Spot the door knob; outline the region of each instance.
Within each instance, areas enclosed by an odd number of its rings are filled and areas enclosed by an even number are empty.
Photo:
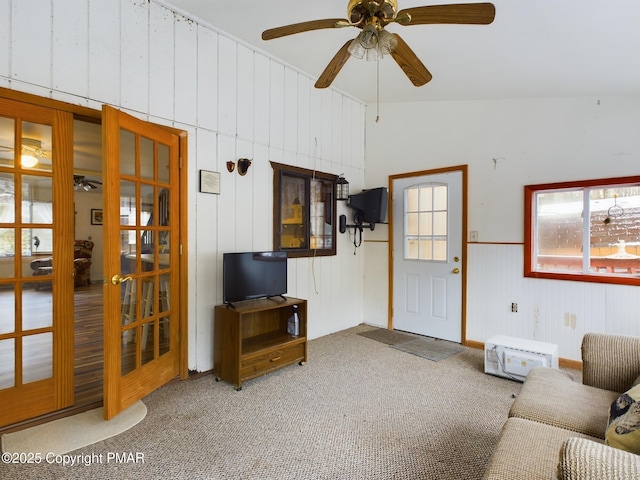
[[[117,285],[132,280],[132,277],[130,276],[121,277],[119,274],[112,275],[111,282],[113,285]]]
[[[457,274],[461,273],[460,272],[460,269],[456,267],[456,269],[455,267],[452,271],[452,273]]]

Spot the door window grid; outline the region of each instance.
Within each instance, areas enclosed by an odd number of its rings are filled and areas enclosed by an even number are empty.
[[[409,187],[404,190],[404,257],[408,260],[439,261],[446,261],[448,250],[448,188],[446,184],[436,183],[427,183]]]

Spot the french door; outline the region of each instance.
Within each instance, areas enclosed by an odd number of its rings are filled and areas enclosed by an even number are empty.
[[[465,243],[463,238],[464,220],[463,169],[420,175],[410,175],[392,178],[392,304],[392,328],[456,342],[462,342],[463,281],[464,275],[463,263]]]
[[[70,406],[74,401],[73,378],[73,239],[73,173],[72,114],[7,99],[0,100],[0,427]],[[43,275],[33,276],[31,266],[34,260],[49,266],[42,270]]]
[[[102,116],[103,139],[104,235],[104,267],[105,276],[104,301],[104,416],[109,419],[149,393],[163,385],[179,374],[179,291],[179,256],[181,249],[178,224],[179,214],[179,137],[165,128],[142,121],[108,106],[104,106]]]

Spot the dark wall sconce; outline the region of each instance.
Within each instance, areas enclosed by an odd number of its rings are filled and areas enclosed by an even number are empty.
[[[235,167],[235,162],[231,161],[227,161],[226,164],[228,172],[231,173],[234,171]]]
[[[357,212],[354,217],[354,221],[355,223],[351,225],[347,224],[347,217],[343,214],[339,216],[339,233],[345,233],[349,229],[353,229],[353,243],[355,248],[356,249],[362,245],[362,238],[363,232],[365,227],[368,227],[372,232],[375,228],[375,223],[367,223],[369,224],[363,222],[360,215]]]
[[[375,223],[364,223],[356,217],[355,224],[349,225],[347,223],[347,218],[345,214],[339,216],[339,229],[340,233],[345,233],[348,229],[353,228],[354,232],[358,231],[362,233],[365,227],[369,228],[372,232],[375,228]]]
[[[252,163],[252,161],[248,159],[244,158],[240,158],[237,162],[238,173],[242,176],[246,175],[247,172]]]
[[[337,188],[336,197],[337,200],[344,201],[348,200],[349,194],[349,182],[342,175],[337,178],[336,184]]]

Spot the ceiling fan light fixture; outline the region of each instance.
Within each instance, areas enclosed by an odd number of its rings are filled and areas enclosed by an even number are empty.
[[[27,138],[22,138],[21,163],[22,168],[34,168],[38,164],[39,158],[39,154],[41,151],[41,143],[39,140]]]
[[[348,48],[348,50],[349,54],[355,58],[360,59],[364,58],[366,50],[365,49],[361,44],[359,38],[356,37],[350,44]]]
[[[385,54],[390,54],[394,50],[397,45],[397,41],[394,35],[383,29],[378,34],[378,49],[381,53],[381,56]]]
[[[366,25],[363,29],[358,35],[358,39],[363,48],[367,49],[371,49],[375,48],[378,44],[378,31],[375,26],[371,25]]]
[[[377,47],[375,48],[371,48],[366,50],[366,61],[377,61],[383,58],[383,54],[381,50]]]
[[[24,168],[34,168],[38,163],[38,158],[31,152],[26,152],[24,150],[21,156],[21,166]]]

